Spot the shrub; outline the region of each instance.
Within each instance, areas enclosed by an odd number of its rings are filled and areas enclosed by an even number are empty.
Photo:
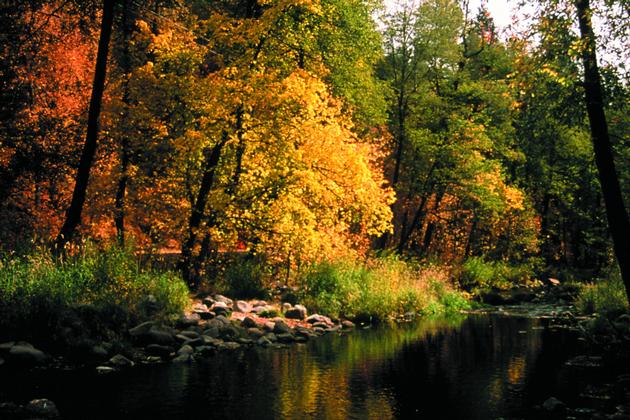
[[[268,297],[268,291],[265,285],[265,265],[256,259],[246,258],[233,261],[226,269],[224,274],[225,286],[225,293],[234,297],[247,299],[252,298],[264,299]]]
[[[7,332],[19,330],[23,333],[29,332],[34,336],[44,333],[52,334],[65,317],[73,317],[82,312],[94,313],[91,318],[114,328],[124,329],[128,323],[148,318],[171,319],[179,315],[188,302],[188,289],[180,277],[172,272],[143,271],[132,252],[128,249],[112,248],[101,251],[89,247],[76,255],[70,256],[63,260],[54,258],[44,249],[22,257],[6,256],[0,259],[0,326]]]
[[[487,261],[481,257],[470,257],[462,264],[459,275],[460,285],[466,290],[475,293],[485,289],[507,289],[515,285],[524,283],[533,277],[534,268],[526,264],[518,265],[511,265],[502,261]]]
[[[586,285],[581,290],[575,303],[578,310],[582,313],[588,314],[597,313],[601,314],[627,311],[629,306],[624,285],[620,275],[617,273],[606,279],[598,282]]]
[[[336,317],[342,316],[360,321],[378,322],[401,315],[407,312],[430,313],[461,310],[467,306],[466,300],[449,285],[445,274],[430,268],[421,269],[396,257],[389,256],[372,259],[363,264],[345,260],[321,263],[313,266],[301,280],[303,294],[302,299],[307,306],[317,311]]]

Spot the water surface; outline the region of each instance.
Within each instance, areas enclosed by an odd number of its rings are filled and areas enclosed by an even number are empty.
[[[231,353],[221,353],[194,364],[170,364],[141,366],[118,373],[98,376],[93,370],[32,372],[0,380],[0,401],[11,400],[20,403],[43,397],[54,400],[65,419],[132,419],[148,417],[156,419],[195,418],[263,419],[290,418],[343,419],[436,418],[462,419],[525,418],[533,415],[530,408],[552,395],[569,402],[580,379],[563,365],[566,360],[580,351],[580,343],[575,333],[549,327],[550,320],[483,314],[448,320],[426,320],[413,324],[356,331],[348,335],[323,337],[303,345],[294,345],[284,349],[253,348]]]

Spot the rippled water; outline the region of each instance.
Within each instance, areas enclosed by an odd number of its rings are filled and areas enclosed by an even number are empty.
[[[218,354],[204,361],[188,365],[174,364],[142,366],[118,373],[99,376],[92,371],[59,371],[35,372],[2,379],[0,383],[0,400],[11,400],[19,403],[42,397],[55,401],[65,419],[133,419],[148,417],[155,419],[196,418],[264,419],[281,418],[364,419],[415,418],[466,419],[491,419],[501,417],[528,417],[532,406],[552,395],[570,400],[577,379],[563,366],[567,358],[578,353],[580,344],[574,333],[549,327],[549,320],[487,315],[447,320],[427,320],[411,325],[357,331],[345,336],[324,337],[303,345],[294,345],[281,350],[254,348],[236,352]]]

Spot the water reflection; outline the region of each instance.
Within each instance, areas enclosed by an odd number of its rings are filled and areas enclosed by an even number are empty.
[[[56,401],[65,418],[137,418],[149,416],[158,419],[200,416],[214,418],[246,419],[286,418],[343,419],[441,418],[482,419],[527,415],[527,408],[567,386],[566,375],[562,375],[563,361],[576,351],[576,337],[566,332],[547,330],[545,320],[476,315],[465,318],[424,321],[414,325],[359,331],[345,336],[329,337],[281,350],[254,349],[230,354],[219,354],[205,361],[191,365],[147,366],[112,375],[98,376],[91,372],[62,372],[32,373],[0,384],[0,400],[26,401],[31,398],[45,396]]]

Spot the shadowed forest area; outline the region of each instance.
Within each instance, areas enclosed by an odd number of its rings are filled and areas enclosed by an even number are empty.
[[[549,282],[574,283],[591,297],[583,306],[609,305],[624,309],[630,284],[630,228],[626,204],[630,199],[630,109],[627,65],[628,5],[625,1],[541,0],[511,28],[498,29],[486,7],[472,8],[467,1],[427,0],[385,10],[379,1],[347,0],[32,1],[2,3],[2,33],[0,135],[0,247],[4,255],[0,267],[5,312],[14,302],[32,301],[42,287],[73,304],[112,299],[136,307],[144,295],[161,295],[165,302],[184,302],[185,288],[256,297],[280,286],[328,313],[365,313],[383,318],[390,312],[427,309],[426,296],[457,300],[493,290],[504,290]],[[389,308],[377,315],[369,299],[382,303],[387,296]],[[137,283],[140,273],[154,280]],[[340,309],[359,296],[356,306]]]

